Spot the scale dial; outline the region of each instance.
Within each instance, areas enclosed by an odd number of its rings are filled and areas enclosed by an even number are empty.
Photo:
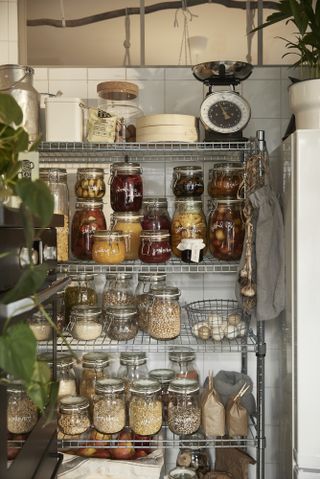
[[[247,124],[250,118],[251,113],[249,103],[237,93],[233,91],[221,91],[209,94],[202,103],[200,111],[200,117],[206,128],[219,133],[228,134],[237,132],[243,129]]]

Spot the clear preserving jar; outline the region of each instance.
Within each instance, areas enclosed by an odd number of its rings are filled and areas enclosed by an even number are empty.
[[[198,381],[190,379],[179,378],[172,380],[169,386],[168,423],[169,428],[174,434],[181,435],[193,434],[199,429],[201,421],[201,413],[199,393],[199,386]]]
[[[99,97],[98,102],[98,107],[112,116],[117,118],[117,124],[115,142],[136,142],[136,119],[143,116],[143,112],[139,107],[137,101],[139,90],[137,85],[131,82],[119,81],[108,81],[97,84],[97,92]]]
[[[140,233],[140,243],[139,258],[142,262],[149,263],[163,263],[169,260],[171,257],[170,234],[168,230],[161,230],[155,231],[145,230]]]
[[[141,331],[148,332],[148,320],[147,311],[150,301],[150,297],[148,293],[150,292],[151,286],[164,286],[166,281],[166,274],[158,273],[138,273],[138,284],[136,288],[135,293],[136,302],[138,313],[138,326]]]
[[[201,196],[204,190],[203,175],[203,169],[199,166],[193,166],[180,166],[174,167],[173,172],[173,179],[172,186],[173,192],[176,197],[196,197]]]
[[[209,213],[209,248],[212,255],[219,260],[231,261],[240,259],[242,253],[244,238],[244,224],[242,220],[242,200],[218,200],[215,204],[215,208]]]
[[[140,234],[142,230],[141,223],[141,215],[133,212],[119,212],[113,214],[112,221],[112,230],[122,232],[126,234],[125,241],[126,248],[125,249],[125,260],[134,260],[138,259],[139,254],[140,240]]]
[[[133,273],[107,273],[106,276],[106,282],[103,293],[103,308],[105,311],[107,307],[113,305],[122,305],[135,304],[134,292]]]
[[[117,264],[121,263],[125,260],[126,252],[126,235],[119,231],[115,231],[103,230],[101,231],[96,231],[93,238],[92,259],[96,262],[100,264]]]
[[[56,364],[56,370],[58,386],[58,399],[59,399],[67,395],[77,395],[77,390],[76,381],[74,367],[74,361],[71,355],[67,353],[57,353]],[[51,371],[51,381],[53,378],[53,354],[50,352],[45,352],[38,355],[38,360],[46,363]]]
[[[127,400],[130,396],[130,388],[134,380],[136,380],[149,377],[148,376],[147,361],[146,352],[120,352],[120,365],[119,369],[117,373],[117,377],[123,379],[125,384],[126,396]]]
[[[199,478],[194,470],[190,468],[184,467],[176,467],[172,469],[171,469],[168,474],[168,479],[199,479]]]
[[[110,363],[110,358],[108,354],[103,352],[90,352],[83,354],[82,359],[82,368],[80,381],[79,388],[80,395],[88,398],[91,404],[94,398],[95,393],[96,381],[110,377],[109,367]]]
[[[142,169],[138,163],[122,162],[124,163],[115,163],[111,165],[110,175],[110,201],[112,209],[116,212],[126,212],[130,211],[137,212],[141,210],[143,195]]]
[[[106,378],[97,381],[95,390],[96,394],[94,399],[93,414],[93,424],[96,430],[104,434],[112,434],[120,432],[125,427],[126,421],[126,413],[124,389],[124,383],[121,379],[115,378]]]
[[[41,168],[39,172],[40,179],[47,184],[54,199],[54,214],[63,215],[64,221],[64,226],[56,228],[57,236],[57,261],[68,261],[69,257],[69,195],[67,183],[67,173],[66,169],[60,168]]]
[[[209,170],[208,195],[215,199],[222,198],[231,198],[236,199],[239,191],[240,185],[242,184],[244,172],[244,169],[242,164],[238,162],[230,162],[226,163],[221,163],[214,165],[213,169]]]
[[[163,289],[151,290],[149,294],[151,299],[150,305],[148,309],[148,332],[151,337],[158,340],[168,340],[176,338],[180,334],[181,322],[181,310],[179,302],[180,290],[175,287],[164,287]]]
[[[89,412],[89,402],[87,398],[81,396],[69,395],[61,398],[59,405],[59,413],[58,424],[60,432],[66,435],[79,435],[85,432],[89,429],[90,425]]]
[[[194,351],[190,348],[186,347],[178,347],[173,350],[169,351],[169,356],[170,366],[175,372],[176,378],[183,378],[188,379],[199,380],[199,374],[197,369],[195,365],[196,355]]]
[[[203,434],[199,432],[191,435],[182,436],[180,443],[180,449],[177,458],[176,464],[181,467],[181,466],[190,468],[194,470],[197,474],[199,478],[203,478],[205,474],[211,470],[211,460],[208,445]]]
[[[129,404],[129,426],[135,434],[146,436],[155,434],[162,428],[162,403],[160,397],[161,386],[158,381],[150,379],[141,379],[133,381],[131,388],[130,387],[131,396]]]
[[[82,305],[78,305],[73,307],[71,312],[70,319],[70,323],[69,330],[74,339],[86,341],[93,340],[97,339],[102,333],[103,329],[102,320],[102,312],[100,308],[94,306]]]
[[[137,309],[135,305],[111,305],[106,308],[105,316],[106,318],[107,329],[107,333],[110,339],[118,341],[126,341],[132,339],[136,336],[138,331],[137,316]]]
[[[166,198],[160,197],[143,197],[143,217],[141,221],[141,225],[143,230],[170,230],[171,224],[171,220],[168,211],[168,203]]]
[[[97,294],[95,290],[94,280],[94,276],[91,274],[82,273],[80,274],[71,276],[71,281],[66,288],[64,292],[65,319],[67,325],[70,319],[70,314],[73,307],[80,304],[84,304],[94,306],[97,304]]]
[[[161,387],[160,396],[162,402],[163,410],[163,422],[166,423],[167,419],[167,409],[169,400],[169,396],[168,389],[170,383],[175,377],[175,372],[171,369],[154,369],[149,372],[149,376],[150,378],[159,382]]]
[[[175,256],[180,257],[182,252],[178,248],[179,243],[184,239],[202,239],[205,244],[207,243],[207,236],[206,220],[202,208],[202,202],[200,199],[190,198],[178,198],[175,203],[175,210],[172,221],[171,228],[171,241],[172,251]]]
[[[50,324],[47,319],[41,311],[36,311],[38,312],[33,313],[31,317],[28,321],[28,324],[34,335],[37,341],[47,341],[52,339],[53,330]]]
[[[104,172],[103,168],[78,168],[77,173],[77,177],[75,185],[75,194],[78,199],[87,199],[98,200],[104,197],[106,187],[104,180]]]
[[[9,433],[16,434],[25,434],[31,431],[37,422],[38,416],[37,408],[29,397],[23,384],[17,380],[7,385],[7,428]]]
[[[102,210],[103,206],[102,200],[82,200],[76,202],[75,208],[76,208],[72,221],[71,234],[71,249],[72,253],[77,259],[86,260],[91,260],[92,258],[93,237],[96,231],[106,230],[106,222],[104,214]]]

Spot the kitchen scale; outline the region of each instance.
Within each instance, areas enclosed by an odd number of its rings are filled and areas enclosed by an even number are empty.
[[[250,106],[246,99],[241,96],[234,88],[243,80],[249,77],[253,68],[252,64],[238,61],[215,61],[198,64],[192,67],[193,74],[197,80],[202,82],[210,88],[200,108],[200,117],[205,129],[205,136],[204,141],[208,142],[219,141],[243,141],[242,131],[250,120],[251,112]],[[216,86],[230,86],[228,90],[215,89]]]

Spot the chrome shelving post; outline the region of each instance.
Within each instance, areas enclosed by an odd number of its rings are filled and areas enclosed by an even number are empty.
[[[257,350],[256,354],[257,358],[257,466],[256,479],[265,479],[265,449],[266,445],[265,428],[265,358],[266,354],[265,331],[265,326],[263,321],[257,321]]]

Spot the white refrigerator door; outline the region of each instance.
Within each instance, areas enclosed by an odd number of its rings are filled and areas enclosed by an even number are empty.
[[[320,471],[318,470],[311,470],[299,469],[295,468],[294,471],[294,479],[320,479]]]

